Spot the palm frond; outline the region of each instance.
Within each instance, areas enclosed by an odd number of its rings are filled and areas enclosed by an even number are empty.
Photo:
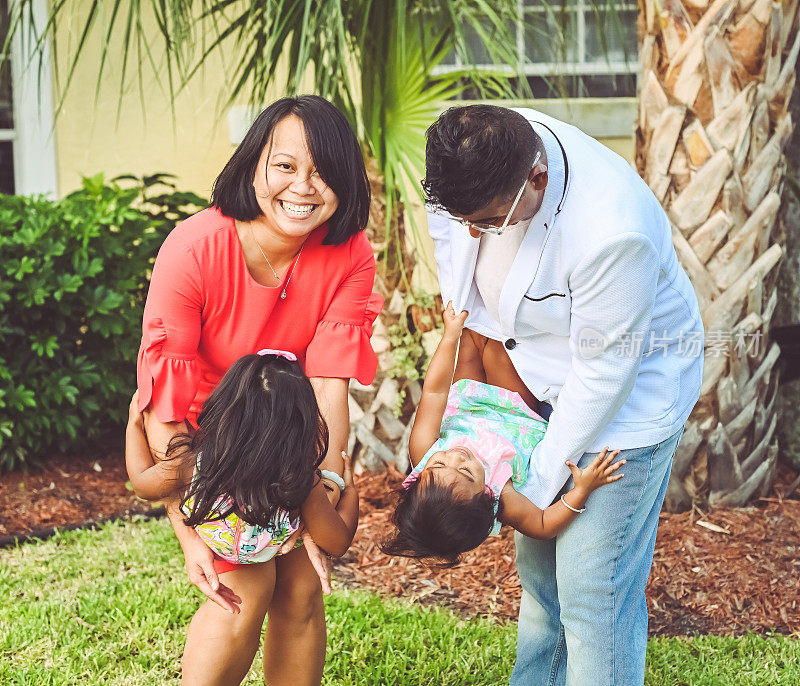
[[[545,41],[565,48],[566,0],[542,0],[544,25],[524,27],[523,3],[518,0],[396,0],[182,0],[90,0],[87,11],[84,0],[53,0],[46,26],[30,37],[41,58],[50,35],[54,54],[60,47],[56,41],[58,23],[78,17],[79,38],[68,53],[66,78],[57,81],[61,94],[59,112],[91,34],[101,30],[103,45],[98,67],[98,86],[114,50],[121,56],[120,107],[130,71],[135,71],[144,104],[143,64],[153,71],[171,103],[214,55],[223,55],[227,61],[227,88],[220,100],[223,109],[245,98],[250,105],[263,106],[270,88],[294,94],[309,75],[315,92],[331,100],[345,113],[369,155],[374,156],[385,179],[390,221],[397,202],[407,205],[422,198],[419,182],[424,173],[425,131],[446,103],[470,87],[482,97],[531,97],[517,40],[518,31],[538,30]],[[23,31],[35,0],[18,0],[10,6],[8,47],[15,31]],[[614,4],[620,0],[590,0],[602,28],[607,20],[615,21]],[[436,70],[451,55],[456,65]],[[604,51],[608,48],[604,36],[599,36]],[[154,23],[156,32],[145,28]]]

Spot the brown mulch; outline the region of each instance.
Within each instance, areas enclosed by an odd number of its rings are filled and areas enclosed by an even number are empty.
[[[63,527],[103,520],[108,518],[143,513],[152,509],[153,505],[138,498],[126,488],[127,476],[122,452],[104,451],[90,456],[56,456],[45,461],[43,465],[26,470],[0,474],[0,537],[38,532],[54,527]]]
[[[800,541],[800,501],[796,492],[790,500],[774,497],[760,500],[756,507],[661,515],[653,567],[647,590],[651,635],[679,635],[701,633],[736,635],[750,631],[761,632],[800,633]],[[362,502],[362,515],[353,547],[336,567],[336,578],[388,595],[429,604],[445,604],[467,615],[484,615],[507,620],[515,619],[519,610],[520,587],[514,564],[513,533],[509,527],[464,557],[464,563],[451,570],[428,568],[414,561],[386,557],[377,546],[388,533],[391,501],[389,490],[398,486],[402,478],[398,472],[363,476],[358,480]],[[773,493],[783,494],[794,475],[783,469]]]
[[[699,633],[734,635],[748,631],[763,632],[800,633],[800,541],[800,495],[797,491],[789,498],[781,498],[795,475],[783,467],[772,497],[759,501],[757,507],[661,515],[652,574],[647,590],[651,634],[672,635]],[[340,582],[423,603],[446,605],[467,616],[482,615],[510,621],[517,616],[520,590],[514,563],[513,533],[508,527],[466,556],[464,563],[451,570],[431,569],[413,561],[387,557],[379,551],[378,544],[387,534],[393,490],[403,478],[397,472],[357,477],[362,503],[361,519],[354,544],[346,556],[335,564],[335,576]],[[137,498],[125,487],[126,477],[122,452],[97,450],[94,455],[66,457],[58,456],[31,470],[0,475],[0,537],[145,512],[153,506]]]

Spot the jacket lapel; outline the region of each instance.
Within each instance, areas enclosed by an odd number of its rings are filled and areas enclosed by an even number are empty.
[[[515,323],[517,311],[520,303],[535,277],[539,266],[548,229],[540,218],[535,215],[528,228],[507,276],[500,296],[499,309],[501,331],[506,336],[511,337],[515,336]]]
[[[559,142],[550,128],[529,118],[534,129],[541,138],[546,151],[549,171],[549,180],[540,209],[533,218],[508,274],[500,297],[499,310],[501,330],[504,335],[510,337],[515,336],[515,323],[517,311],[526,292],[530,287],[539,269],[548,233],[552,231],[554,222],[566,193],[565,181],[566,177],[565,155]],[[531,110],[520,110],[524,117],[527,112],[534,114]],[[555,125],[559,124],[554,120],[550,120]]]

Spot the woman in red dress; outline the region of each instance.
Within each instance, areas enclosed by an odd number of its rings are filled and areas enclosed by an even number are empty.
[[[330,433],[330,449],[321,467],[341,473],[349,429],[347,390],[350,377],[370,384],[378,362],[368,340],[383,299],[372,292],[375,268],[372,249],[364,234],[371,194],[360,148],[348,122],[334,106],[315,95],[278,99],[259,116],[215,182],[211,206],[178,225],[166,239],[156,259],[144,314],[142,342],[138,360],[138,397],[151,450],[158,458],[173,435],[195,423],[203,402],[234,360],[265,347],[294,352],[310,379]],[[167,511],[184,553],[189,578],[209,599],[198,613],[204,621],[191,622],[184,657],[184,684],[229,683],[252,663],[263,622],[259,599],[258,565],[247,565],[218,577],[212,553],[191,528],[184,525],[177,501],[170,500]],[[321,584],[305,550],[299,548],[276,559],[276,581],[265,641],[264,660],[265,679],[268,684],[320,684],[324,662],[326,634]],[[138,494],[151,500],[165,497],[169,487],[160,492]]]

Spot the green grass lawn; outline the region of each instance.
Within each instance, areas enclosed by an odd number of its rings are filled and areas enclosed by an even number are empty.
[[[98,531],[69,532],[47,541],[0,552],[0,685],[160,685],[177,683],[185,629],[200,599],[185,580],[179,548],[166,521],[109,524]],[[340,591],[327,600],[329,644],[325,683],[370,686],[397,684],[454,685],[458,684],[493,685],[506,683],[513,663],[516,627],[484,620],[463,620],[449,611],[426,609],[397,602],[384,602],[372,594]],[[800,683],[800,642],[779,636],[752,636],[740,639],[709,637],[649,641],[647,685],[707,684],[759,686]],[[257,660],[246,684],[261,684]]]

